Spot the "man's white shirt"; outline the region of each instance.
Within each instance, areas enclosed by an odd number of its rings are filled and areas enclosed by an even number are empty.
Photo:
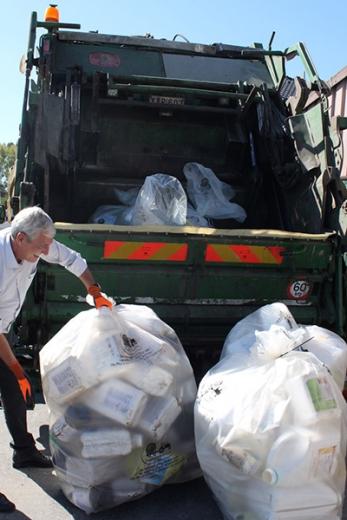
[[[11,227],[0,230],[0,333],[7,333],[12,323],[18,315],[22,306],[27,292],[35,275],[39,259],[35,262],[23,261],[19,264],[14,255],[11,245]],[[50,263],[58,264],[64,267],[73,274],[78,277],[87,269],[87,263],[79,253],[54,240],[50,246],[48,255],[41,255],[40,258]]]

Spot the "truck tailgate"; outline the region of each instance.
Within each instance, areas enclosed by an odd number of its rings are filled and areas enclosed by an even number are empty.
[[[113,226],[57,223],[57,240],[78,251],[85,257],[96,279],[108,295],[113,296],[118,303],[144,304],[153,308],[161,318],[173,326],[186,345],[221,343],[234,323],[260,306],[277,301],[286,302],[298,321],[304,323],[328,324],[337,331],[341,325],[336,303],[341,290],[335,283],[337,236],[330,233],[315,235],[268,230],[218,230],[209,228]],[[44,323],[43,336],[49,336],[77,312],[86,309],[84,289],[79,280],[60,267],[41,262],[29,305],[23,310],[23,323]]]

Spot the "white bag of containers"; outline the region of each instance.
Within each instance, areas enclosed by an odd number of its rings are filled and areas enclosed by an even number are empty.
[[[146,306],[120,305],[112,309],[92,310],[82,312],[70,320],[40,351],[40,360],[43,390],[50,412],[50,443],[55,469],[63,491],[69,500],[89,514],[143,496],[167,482],[187,480],[201,475],[195,452],[193,428],[193,408],[196,395],[196,385],[190,363],[175,332]]]
[[[230,332],[225,342],[220,362],[206,374],[199,387],[195,408],[195,430],[197,455],[206,480],[213,492],[226,519],[261,520],[337,520],[341,518],[346,476],[345,463],[347,432],[347,417],[346,404],[341,391],[343,386],[347,363],[347,345],[339,336],[327,330],[314,326],[298,326],[285,304],[276,303],[261,308],[238,323]]]

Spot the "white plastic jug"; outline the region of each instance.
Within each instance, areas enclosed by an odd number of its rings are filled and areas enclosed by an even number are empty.
[[[139,422],[139,427],[146,432],[150,433],[152,438],[156,440],[161,439],[181,412],[181,408],[178,404],[174,396],[171,396],[167,398],[156,398],[149,401],[148,402]]]
[[[163,396],[168,392],[173,382],[173,376],[167,371],[153,364],[145,362],[138,362],[136,363],[132,363],[127,366],[124,366],[122,371],[120,374],[122,379],[130,383],[150,395],[157,396]]]
[[[49,371],[45,376],[43,384],[48,386],[47,392],[51,394],[58,404],[70,402],[77,396],[88,388],[88,384],[82,381],[81,372],[78,362],[74,357],[69,357],[58,366]]]
[[[74,485],[83,487],[99,485],[121,475],[124,470],[119,462],[118,458],[107,457],[86,459],[75,457],[67,457],[66,459],[65,480],[69,483]]]
[[[148,398],[144,392],[119,379],[108,380],[83,395],[83,400],[91,408],[97,411],[98,413],[110,418],[125,426],[131,426],[135,425],[145,406]]]
[[[340,436],[338,430],[330,427],[328,422],[325,431],[321,428],[316,431],[303,428],[295,427],[286,430],[277,438],[269,452],[267,459],[265,463],[266,467],[262,475],[263,480],[272,485],[289,486],[307,485],[307,483],[327,478],[331,479],[335,472],[337,465],[337,459],[339,454]]]
[[[82,432],[80,438],[81,438],[82,448],[81,452],[82,456],[87,459],[91,458],[127,455],[135,448],[142,445],[142,436],[139,434],[131,434],[127,429],[98,429],[93,431],[86,431]]]
[[[314,423],[329,417],[332,421],[334,418],[339,419],[341,414],[336,401],[334,390],[332,386],[332,380],[328,376],[323,367],[320,373],[313,372],[288,379],[285,383],[285,389],[287,390],[295,422],[302,425]]]
[[[273,491],[272,498],[272,512],[270,518],[274,520],[340,520],[342,515],[342,504],[341,497],[327,484],[323,482],[317,482],[313,484],[308,484],[291,488],[283,487],[278,487]]]

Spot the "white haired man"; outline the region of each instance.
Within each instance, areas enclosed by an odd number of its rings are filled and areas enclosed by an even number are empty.
[[[112,302],[106,297],[102,295],[100,287],[95,281],[85,261],[79,253],[54,240],[55,230],[52,219],[40,207],[30,207],[22,210],[15,216],[10,227],[0,230],[0,391],[7,426],[14,442],[10,444],[13,449],[13,468],[32,467],[51,467],[52,463],[50,458],[46,456],[37,449],[33,437],[27,430],[26,410],[26,400],[31,397],[31,386],[21,366],[12,351],[6,335],[21,309],[27,292],[35,275],[38,261],[42,259],[50,263],[60,264],[81,280],[87,291],[94,299],[96,308],[104,306],[112,307]],[[4,495],[0,493],[0,512],[11,511],[15,508],[14,504]]]

